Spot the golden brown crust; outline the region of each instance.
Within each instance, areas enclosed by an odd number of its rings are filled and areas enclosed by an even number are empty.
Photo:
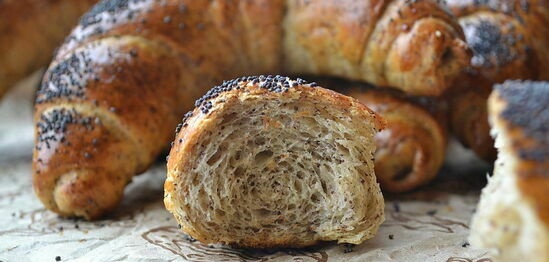
[[[138,148],[135,143],[129,143],[127,136],[124,132],[113,127],[113,123],[101,119],[98,114],[83,115],[74,109],[61,108],[49,109],[38,116],[37,125],[37,144],[34,153],[34,188],[37,195],[47,208],[66,216],[82,216],[89,219],[97,217],[103,213],[105,209],[111,209],[115,207],[122,195],[123,187],[132,179],[126,175],[136,170]],[[71,135],[55,134],[58,130]]]
[[[395,93],[377,89],[354,88],[343,91],[348,95],[357,99],[383,117],[387,123],[387,127],[376,135],[376,143],[375,168],[376,174],[383,189],[390,192],[402,192],[414,189],[431,181],[437,174],[444,161],[447,141],[445,128],[430,113],[417,104],[402,96]]]
[[[84,216],[89,219],[97,217],[113,207],[120,201],[124,187],[134,174],[142,172],[148,167],[171,138],[171,132],[164,131],[173,129],[184,109],[177,106],[178,73],[179,69],[162,50],[162,48],[134,37],[121,37],[119,38],[107,38],[78,50],[49,70],[37,94],[35,107],[36,137],[36,147],[33,164],[35,188],[38,196],[46,206],[67,216]],[[59,184],[58,179],[68,173],[76,172],[74,182],[85,183],[85,188],[76,187]],[[102,187],[108,185],[112,194],[104,194],[102,188],[94,188],[95,185]],[[60,191],[63,197],[71,200],[61,200],[51,193]],[[60,209],[60,202],[71,202],[68,207]],[[85,178],[78,178],[80,174],[84,177],[89,173],[95,173],[95,177]],[[108,57],[108,61],[104,62],[92,59]],[[157,77],[160,71],[168,74],[161,78]],[[99,203],[93,203],[107,197],[113,198]],[[87,198],[89,191],[95,194]],[[45,117],[51,112],[56,113],[49,117]],[[134,73],[138,70],[144,70],[139,74]],[[77,71],[84,73],[73,74]]]
[[[41,67],[46,65],[51,58],[55,47],[59,45],[84,12],[98,0],[78,0],[72,1],[50,0],[6,0],[0,2],[0,33],[2,37],[0,43],[0,97],[16,82]]]
[[[237,5],[228,4],[222,1],[211,3],[204,1],[169,1],[162,5],[141,1],[107,1],[85,16],[84,22],[74,32],[59,53],[63,54],[84,42],[109,35],[138,34],[148,38],[170,42],[186,56],[192,56],[194,51],[201,56],[204,67],[214,67],[210,62],[224,64],[223,70],[242,72],[242,66],[252,63],[256,73],[278,71],[284,64],[284,70],[291,73],[309,73],[337,75],[372,82],[379,85],[400,88],[413,93],[429,95],[440,95],[449,85],[449,80],[459,73],[468,60],[469,54],[463,41],[463,34],[451,16],[440,7],[437,2],[428,0],[414,1],[357,1],[347,4],[326,1],[310,2],[289,1],[287,7],[283,1],[260,1],[242,2]],[[242,19],[227,19],[235,13],[243,13]],[[248,16],[252,12],[266,14],[260,18]],[[204,44],[210,46],[207,53],[202,51]],[[243,55],[223,55],[224,52],[239,53]],[[318,20],[318,12],[325,13],[322,20]],[[420,54],[429,54],[429,59],[421,58]],[[406,44],[408,40],[422,45]],[[311,64],[304,62],[303,58],[310,59]],[[116,15],[105,16],[103,11]],[[218,71],[208,72],[214,77]],[[391,7],[389,11],[384,11],[387,5]],[[415,21],[421,21],[416,27]],[[250,45],[250,38],[255,44]]]
[[[470,55],[463,40],[462,31],[450,14],[440,7],[436,1],[397,1],[320,1],[316,2],[302,1],[290,1],[285,21],[284,41],[285,67],[292,73],[304,73],[325,74],[370,82],[379,86],[391,86],[411,94],[437,96],[445,91],[453,77],[458,74],[467,63]]]
[[[499,149],[511,152],[517,163],[515,169],[519,189],[526,199],[531,202],[544,224],[549,225],[549,201],[547,201],[547,192],[549,192],[549,134],[548,130],[549,116],[549,82],[513,81],[507,81],[503,84],[495,86],[494,92],[489,99],[489,112],[491,121],[496,122],[498,127],[503,129],[499,135],[505,136],[509,148]]]
[[[278,76],[267,75],[269,76],[262,75],[258,76],[241,77],[228,81],[224,81],[222,85],[217,86],[211,89],[195,102],[195,109],[188,112],[176,129],[176,135],[183,129],[186,128],[188,119],[194,116],[199,112],[201,112],[206,115],[210,112],[209,108],[213,107],[211,101],[221,94],[231,91],[243,82],[250,82],[254,86],[261,82],[266,82],[267,84],[261,85],[259,90],[273,92],[282,92],[290,89],[296,86],[307,85],[311,87],[316,87],[319,85],[315,82],[310,83],[300,78],[288,81],[288,84],[273,80],[277,78],[287,78],[277,75]],[[381,118],[371,109],[357,100],[329,89],[321,88],[317,89],[311,89],[310,91],[326,100],[339,105],[346,104],[350,107],[355,107],[360,109],[359,112],[361,111],[368,112],[375,120],[375,127],[380,130],[384,129],[386,125],[385,120]]]

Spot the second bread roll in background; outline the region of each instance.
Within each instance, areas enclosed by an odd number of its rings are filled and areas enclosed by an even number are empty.
[[[464,31],[467,43],[472,50],[471,69],[462,75],[448,94],[450,129],[463,144],[471,149],[481,158],[490,162],[494,160],[496,156],[493,139],[489,136],[489,129],[486,102],[494,84],[501,83],[509,79],[549,80],[549,0],[532,0],[528,1],[510,0],[488,1],[462,0],[448,0],[447,4],[452,12],[457,16],[458,20]]]
[[[375,171],[383,190],[390,192],[403,192],[412,190],[426,184],[435,178],[445,159],[447,142],[445,126],[440,124],[434,116],[420,105],[401,94],[385,90],[370,88],[362,88],[358,86],[342,92],[358,100],[382,116],[386,121],[388,127],[376,135]]]

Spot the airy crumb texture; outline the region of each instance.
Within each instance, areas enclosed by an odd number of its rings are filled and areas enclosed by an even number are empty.
[[[498,150],[498,158],[495,164],[494,176],[490,179],[487,187],[483,190],[477,213],[473,216],[470,240],[472,244],[479,247],[497,248],[499,261],[515,261],[548,262],[549,258],[549,137],[548,123],[549,119],[549,82],[513,81],[508,81],[501,85],[497,85],[488,102],[489,117],[492,127],[492,133],[496,138],[496,146]]]
[[[165,205],[174,215],[185,232],[204,243],[220,243],[246,247],[309,246],[321,240],[357,244],[373,237],[384,218],[384,201],[373,170],[374,136],[383,126],[382,120],[368,108],[351,98],[303,81],[279,76],[261,76],[236,79],[214,88],[196,103],[197,108],[185,117],[173,145],[168,162],[168,175],[165,185]]]

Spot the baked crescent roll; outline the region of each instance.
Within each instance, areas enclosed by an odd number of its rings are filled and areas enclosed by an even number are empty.
[[[70,32],[73,27],[77,24],[78,18],[98,0],[5,0],[0,2],[0,56],[0,98],[13,85],[19,80],[41,67],[46,66],[52,57],[54,50]]]
[[[255,75],[273,72],[324,74],[371,82],[384,86],[393,86],[411,93],[437,95],[445,91],[451,79],[458,74],[470,58],[461,30],[451,15],[434,0],[356,1],[289,1],[273,0],[228,1],[193,0],[139,1],[103,0],[90,10],[61,47],[45,75],[37,96],[35,109],[36,145],[33,163],[35,192],[47,208],[66,216],[80,216],[93,219],[110,210],[120,201],[124,187],[133,176],[145,170],[173,138],[172,130],[186,111],[192,108],[194,101],[216,83],[243,75]]]
[[[174,214],[183,231],[204,243],[221,243],[247,247],[308,246],[320,241],[358,244],[373,237],[384,218],[384,201],[374,173],[373,155],[375,150],[374,134],[385,125],[378,115],[354,99],[303,81],[280,76],[260,76],[235,79],[213,88],[197,101],[195,109],[186,115],[178,130],[168,159],[164,201],[167,209]]]
[[[471,244],[478,247],[497,248],[498,261],[520,261],[543,262],[549,262],[549,82],[513,81],[508,81],[503,84],[495,86],[494,91],[490,96],[488,102],[488,110],[492,133],[495,137],[498,154],[494,169],[494,175],[490,178],[487,186],[483,189],[479,205],[472,221],[470,240]]]

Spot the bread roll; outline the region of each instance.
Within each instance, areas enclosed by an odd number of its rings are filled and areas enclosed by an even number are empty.
[[[483,189],[480,202],[472,221],[470,240],[471,244],[478,247],[498,248],[498,261],[516,261],[545,262],[549,261],[549,131],[549,82],[508,81],[503,84],[496,86],[488,101],[488,111],[493,135],[495,136],[498,155],[495,165],[494,175],[489,180],[487,187]]]
[[[458,20],[464,31],[467,43],[472,48],[471,70],[467,70],[456,82],[457,89],[449,93],[449,110],[450,128],[459,140],[486,161],[494,161],[496,154],[493,141],[489,134],[489,126],[487,121],[486,102],[494,84],[501,83],[508,79],[518,79],[549,80],[549,14],[549,0],[531,0],[527,1],[517,0],[478,1],[474,0],[448,0],[447,3],[453,13],[457,16]]]
[[[382,120],[372,111],[354,99],[307,83],[280,76],[241,77],[215,87],[197,101],[195,110],[187,114],[179,128],[169,156],[164,201],[167,209],[174,214],[183,231],[204,243],[220,243],[248,247],[308,246],[320,241],[358,244],[374,236],[384,217],[384,202],[373,170],[374,134],[383,127]]]

